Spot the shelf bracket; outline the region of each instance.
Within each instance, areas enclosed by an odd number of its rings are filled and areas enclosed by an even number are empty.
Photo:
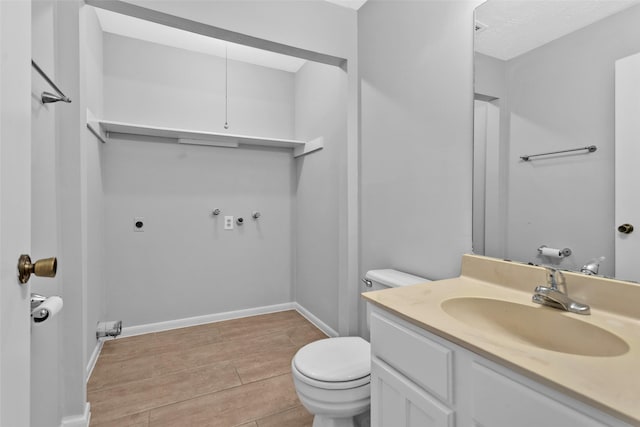
[[[316,151],[322,149],[324,145],[324,137],[319,137],[315,139],[307,142],[306,142],[304,146],[299,147],[295,147],[293,153],[293,157],[296,158],[303,156]]]
[[[93,135],[101,141],[99,142],[106,143],[107,137],[106,133],[102,129],[101,125],[100,125],[98,120],[92,113],[88,108],[86,111],[86,125]]]

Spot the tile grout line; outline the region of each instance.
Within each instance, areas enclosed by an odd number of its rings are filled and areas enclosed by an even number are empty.
[[[303,406],[301,403],[299,403],[295,405],[280,411],[269,414],[253,420],[258,426],[259,427],[259,421],[274,416],[290,411],[298,407]]]
[[[151,411],[155,410],[176,404],[199,398],[206,396],[231,390],[235,388],[240,388],[248,384],[253,384],[286,375],[290,374],[286,373],[245,384],[242,384],[235,386],[208,393],[204,393],[200,395],[194,396],[188,399],[181,401],[158,406],[147,410],[149,414],[149,427],[151,427]],[[283,411],[267,414],[259,418],[248,420],[239,425],[245,424],[253,422],[257,423],[258,420],[284,412],[286,412],[300,405],[295,405]]]
[[[206,365],[195,367],[188,368],[183,370],[170,373],[162,376],[167,376],[190,370],[195,370],[214,365],[221,364],[227,364],[232,366],[236,375],[236,377],[241,384],[238,384],[222,388],[218,390],[193,395],[188,398],[174,401],[155,407],[147,408],[135,413],[123,415],[125,416],[129,416],[151,410],[156,408],[174,404],[190,400],[199,397],[239,387],[243,385],[235,367],[231,361],[227,360],[227,361],[218,362]],[[157,377],[149,378],[141,380],[133,381],[124,384],[142,381],[148,381],[148,380],[162,377],[161,375]],[[118,386],[115,386],[108,389],[103,389],[106,391]]]
[[[150,414],[151,416],[151,411],[177,404],[182,403],[206,396],[228,391],[236,388],[240,388],[246,385],[274,379],[282,376],[289,375],[289,373],[285,373],[245,384],[241,383],[241,384],[228,387],[215,391],[194,395],[188,398],[144,409],[138,412],[123,415],[116,418],[104,421],[103,423],[112,422],[121,418],[130,417],[137,414],[148,412],[149,422],[151,421]],[[274,413],[268,414],[260,418],[261,419],[286,411],[281,411]],[[286,409],[287,411],[300,405],[296,405]],[[245,421],[249,423],[258,419]]]
[[[233,365],[234,369],[234,371],[241,385],[245,385],[246,384],[242,379],[242,378],[239,373],[237,369],[237,367],[233,361],[230,363]]]

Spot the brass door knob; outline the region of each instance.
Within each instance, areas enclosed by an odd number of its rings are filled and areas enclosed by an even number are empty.
[[[55,277],[57,270],[57,259],[54,257],[39,260],[34,263],[32,263],[29,255],[24,254],[20,256],[18,266],[18,275],[20,283],[27,283],[32,273],[40,277]]]
[[[617,230],[622,233],[624,234],[628,234],[632,233],[634,229],[633,225],[629,224],[625,224],[618,226]]]

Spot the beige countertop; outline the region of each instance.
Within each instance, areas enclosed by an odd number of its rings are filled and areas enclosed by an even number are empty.
[[[531,302],[534,287],[547,283],[547,273],[544,268],[472,255],[464,255],[461,277],[410,286],[363,293],[365,299],[424,329],[608,413],[634,425],[640,424],[640,284],[571,273],[564,273],[569,296],[591,306],[591,315],[580,315],[542,306]],[[453,317],[442,308],[443,301],[470,297],[504,301],[524,305],[536,310],[551,310],[548,317],[552,324],[574,323],[571,319],[597,326],[622,339],[629,346],[611,356],[588,356],[549,350],[518,339],[511,339],[499,331],[501,323],[472,325]],[[540,325],[540,334],[563,333],[548,325]],[[567,336],[568,340],[590,339],[583,336]]]

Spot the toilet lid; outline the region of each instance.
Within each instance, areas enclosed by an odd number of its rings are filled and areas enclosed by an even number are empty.
[[[370,343],[359,337],[339,337],[319,340],[306,345],[299,350],[295,356],[293,362],[297,370],[305,376],[315,380],[326,382],[338,382],[353,381],[370,375]]]

